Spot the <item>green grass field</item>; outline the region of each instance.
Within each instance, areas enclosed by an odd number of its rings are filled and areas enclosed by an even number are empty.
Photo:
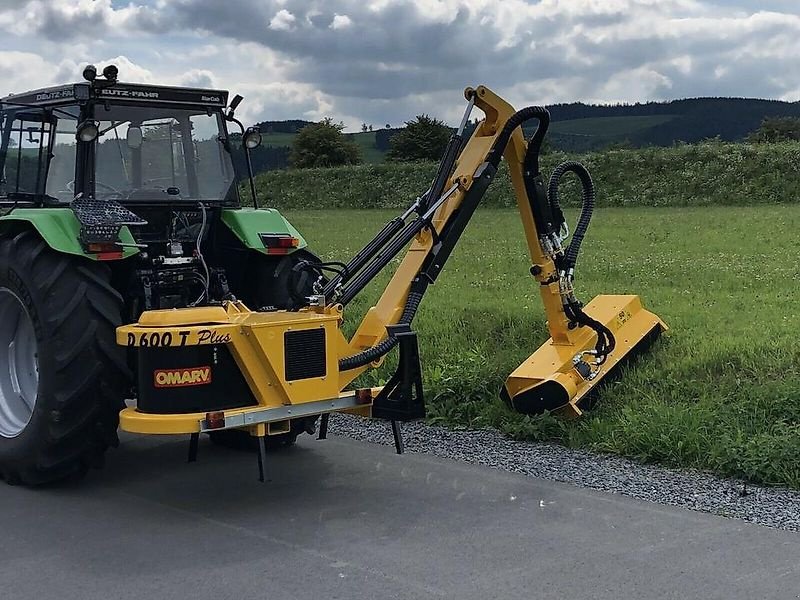
[[[291,147],[296,134],[292,133],[264,133],[262,136],[262,144],[266,147]]]
[[[495,427],[518,439],[549,440],[676,466],[704,469],[768,484],[800,486],[800,346],[797,323],[800,316],[800,205],[743,207],[647,208],[605,208],[597,211],[579,259],[576,286],[584,301],[599,293],[636,293],[671,326],[671,331],[619,381],[608,386],[597,409],[580,421],[566,422],[550,417],[532,419],[507,411],[496,395],[507,374],[547,339],[539,294],[528,272],[529,263],[516,211],[504,209],[478,211],[436,285],[428,293],[415,323],[420,335],[430,421],[464,427]],[[286,212],[289,218],[325,258],[348,259],[395,211],[323,210]],[[386,273],[348,308],[346,325],[351,331],[389,278]],[[374,383],[388,376],[388,366],[365,377]]]

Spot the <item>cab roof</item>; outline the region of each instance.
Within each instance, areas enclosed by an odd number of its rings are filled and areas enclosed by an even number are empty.
[[[17,104],[39,106],[51,106],[86,102],[92,99],[115,101],[123,103],[166,104],[192,105],[218,109],[227,106],[229,92],[221,90],[124,83],[120,82],[108,87],[99,89],[86,82],[49,87],[6,96],[0,99],[0,103],[13,105]]]

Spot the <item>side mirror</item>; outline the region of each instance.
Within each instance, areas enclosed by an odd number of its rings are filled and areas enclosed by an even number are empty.
[[[136,149],[140,148],[143,142],[143,134],[141,128],[137,126],[130,126],[127,131],[126,138],[126,142],[127,146],[131,149]]]
[[[257,127],[249,127],[246,131],[243,136],[243,145],[249,150],[254,149],[261,145],[262,141],[262,137],[260,131]]]

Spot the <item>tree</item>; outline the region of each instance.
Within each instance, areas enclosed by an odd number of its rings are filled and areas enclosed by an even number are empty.
[[[748,141],[755,143],[770,143],[794,140],[800,140],[800,118],[792,117],[766,117],[762,122],[758,129],[749,134]]]
[[[358,144],[347,137],[342,132],[344,128],[343,123],[335,123],[331,118],[326,118],[321,122],[308,125],[300,130],[294,139],[289,158],[290,166],[297,168],[326,167],[355,164],[361,163],[361,153]]]
[[[452,134],[452,129],[441,121],[424,114],[416,116],[416,120],[407,122],[405,127],[392,136],[390,140],[391,147],[387,156],[389,160],[403,161],[424,160],[439,160],[443,153]]]

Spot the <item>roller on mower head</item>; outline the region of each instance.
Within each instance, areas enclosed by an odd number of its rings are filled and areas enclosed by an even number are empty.
[[[220,305],[144,312],[136,323],[118,328],[116,341],[136,353],[138,369],[138,405],[121,411],[121,428],[138,433],[190,434],[195,448],[198,433],[244,429],[258,440],[262,481],[266,438],[290,430],[294,419],[320,416],[322,438],[331,412],[348,412],[390,420],[398,453],[403,449],[398,422],[424,417],[425,411],[417,338],[411,324],[428,286],[434,283],[497,172],[501,157],[507,161],[532,261],[531,273],[541,292],[551,338],[510,375],[501,394],[514,409],[530,415],[550,411],[579,416],[602,381],[667,328],[659,318],[643,308],[638,295],[599,296],[584,307],[574,294],[573,279],[580,247],[592,215],[595,193],[590,174],[581,164],[569,162],[558,166],[546,186],[539,171],[539,152],[550,120],[547,110],[534,106],[517,111],[483,85],[465,90],[468,103],[461,125],[452,137],[431,186],[347,263],[304,260],[293,266],[288,282],[295,310],[253,310],[238,300],[223,301]],[[350,340],[340,330],[346,306],[406,247],[407,252],[376,305],[370,309]],[[571,239],[558,199],[559,182],[570,171],[579,177],[583,191],[583,209]],[[351,389],[352,382],[368,369],[377,367],[393,348],[400,347],[397,371],[383,388]],[[484,111],[485,117],[465,143],[464,130],[474,106]],[[539,123],[529,142],[524,139],[521,126],[531,119]],[[298,280],[313,281],[313,293],[304,296],[295,285]]]

